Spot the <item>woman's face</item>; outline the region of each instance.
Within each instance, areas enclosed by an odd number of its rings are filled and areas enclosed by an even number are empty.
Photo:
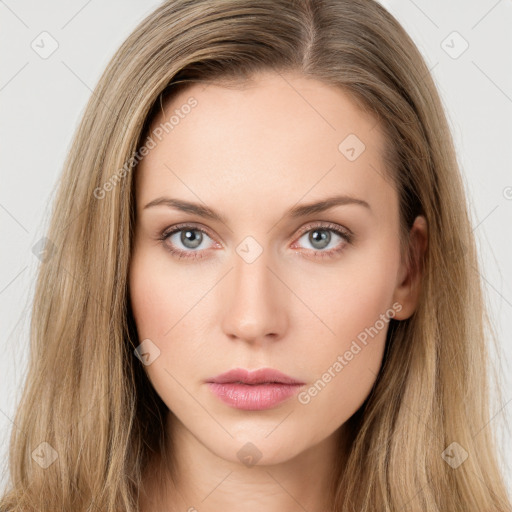
[[[154,122],[144,157],[136,172],[136,230],[129,279],[131,302],[141,345],[139,351],[151,383],[171,411],[177,435],[195,440],[217,456],[232,462],[268,464],[285,461],[329,438],[357,411],[369,394],[381,365],[389,319],[407,319],[414,310],[417,296],[413,282],[399,256],[398,193],[386,179],[382,159],[384,138],[375,120],[357,109],[340,89],[295,75],[263,74],[251,86],[240,88],[195,84],[178,92]],[[277,370],[302,384],[296,385],[270,383],[272,377],[263,377],[267,384],[209,384],[215,377],[234,368]]]

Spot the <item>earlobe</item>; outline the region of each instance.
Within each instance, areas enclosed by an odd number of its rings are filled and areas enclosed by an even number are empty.
[[[423,274],[423,267],[422,262],[427,249],[428,241],[428,227],[424,215],[417,216],[409,233],[409,251],[410,257],[409,261],[403,261],[399,272],[394,295],[393,300],[402,304],[402,309],[394,316],[398,320],[404,320],[412,316],[417,307],[421,289],[421,285]]]

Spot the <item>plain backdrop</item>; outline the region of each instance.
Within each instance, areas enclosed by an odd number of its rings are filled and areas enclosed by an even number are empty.
[[[57,182],[73,134],[93,89],[111,56],[140,21],[161,3],[156,1],[128,0],[78,0],[58,1],[0,0],[0,117],[1,171],[0,206],[1,250],[0,281],[0,470],[4,472],[10,432],[14,428],[13,417],[26,373],[29,347],[28,333],[34,282],[39,261],[32,249],[45,234],[53,188]],[[435,79],[449,119],[471,208],[472,223],[482,259],[481,277],[503,354],[493,359],[508,380],[503,403],[494,409],[492,423],[498,425],[512,418],[512,341],[512,40],[512,2],[508,0],[434,0],[390,0],[381,2],[400,21],[419,47]],[[500,447],[507,455],[506,478],[512,490],[512,445],[509,432],[497,427]]]

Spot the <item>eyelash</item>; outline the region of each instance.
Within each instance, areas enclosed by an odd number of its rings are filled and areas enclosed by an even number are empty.
[[[320,229],[333,232],[345,241],[340,248],[332,249],[326,251],[318,250],[310,250],[315,258],[331,258],[341,253],[345,248],[347,244],[352,244],[353,240],[353,233],[347,229],[331,223],[317,222],[306,226],[300,233],[298,240],[305,234],[316,229]],[[204,254],[205,250],[193,251],[183,251],[172,248],[166,241],[169,237],[176,233],[187,230],[194,231],[198,231],[212,238],[207,230],[193,224],[180,224],[173,227],[171,230],[167,229],[162,232],[158,239],[162,244],[164,248],[179,259],[201,259],[205,257]]]

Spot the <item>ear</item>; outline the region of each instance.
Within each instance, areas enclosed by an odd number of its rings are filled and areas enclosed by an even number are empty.
[[[409,250],[410,258],[402,259],[398,275],[395,291],[392,299],[402,305],[402,309],[396,313],[394,318],[398,320],[404,320],[410,317],[416,309],[418,303],[421,287],[421,279],[423,275],[423,269],[421,263],[427,248],[428,242],[428,229],[426,220],[424,215],[417,216],[409,233]]]

